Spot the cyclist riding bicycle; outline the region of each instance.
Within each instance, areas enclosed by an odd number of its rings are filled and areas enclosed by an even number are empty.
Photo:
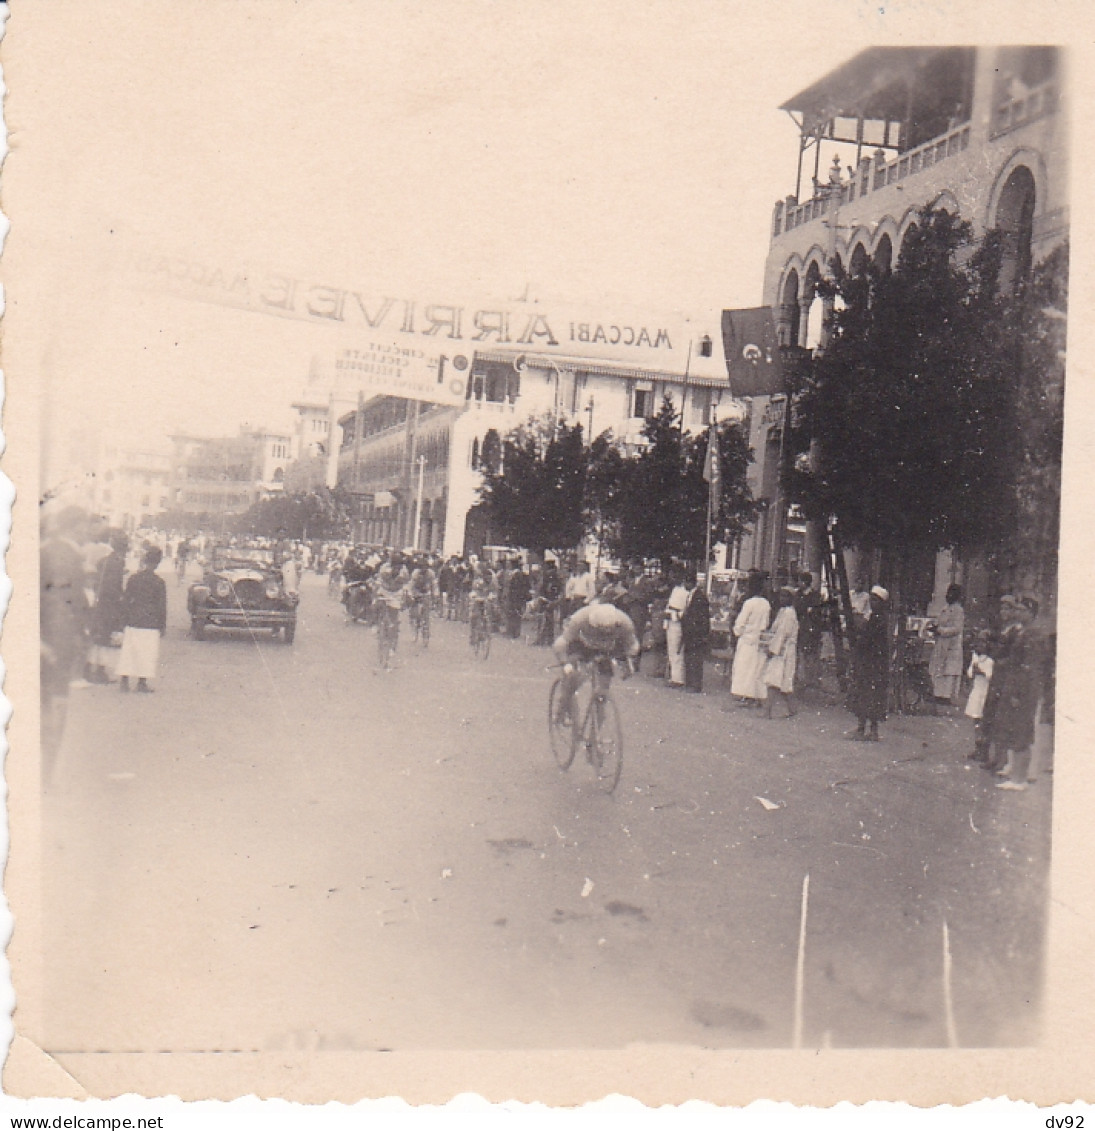
[[[398,556],[394,556],[379,568],[372,579],[374,600],[397,613],[402,607],[411,577]]]
[[[563,667],[563,681],[559,703],[558,721],[564,723],[573,718],[575,695],[584,677],[582,663],[601,655],[629,662],[638,655],[640,648],[631,617],[612,604],[600,600],[581,608],[566,621],[562,634],[554,641],[554,653]]]
[[[415,564],[409,578],[407,591],[416,615],[420,617],[428,617],[433,599],[437,591],[437,582],[435,573],[424,557],[415,558]]]

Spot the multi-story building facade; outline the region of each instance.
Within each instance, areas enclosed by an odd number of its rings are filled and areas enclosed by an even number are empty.
[[[60,468],[50,467],[46,494],[64,504],[80,506],[102,518],[112,526],[128,531],[139,528],[167,508],[171,458],[166,450],[131,447],[119,443],[97,428],[72,429],[65,437],[64,462]]]
[[[812,349],[823,343],[827,310],[817,288],[836,260],[852,270],[870,260],[886,269],[899,261],[902,245],[924,205],[942,207],[971,222],[976,237],[993,228],[1007,233],[1005,282],[1017,279],[1063,240],[1068,233],[1066,100],[1063,92],[1061,51],[1052,47],[888,47],[865,50],[782,105],[801,128],[796,192],[775,204],[764,276],[764,303],[773,309],[782,345]],[[751,435],[755,456],[753,494],[776,504],[782,405],[762,399],[753,404]],[[788,556],[773,524],[778,507],[771,506],[749,545],[750,563],[772,569]],[[955,574],[953,564],[945,554],[938,563],[936,590]],[[811,164],[808,192],[802,189]]]
[[[446,554],[478,551],[491,537],[478,497],[483,463],[511,431],[531,418],[550,414],[582,425],[588,437],[610,430],[617,441],[633,447],[643,443],[642,427],[667,394],[682,414],[684,427],[697,432],[713,420],[742,416],[743,405],[731,400],[722,349],[717,347],[718,320],[706,325],[683,324],[663,333],[658,360],[648,359],[626,345],[640,337],[630,325],[582,323],[574,339],[596,338],[587,354],[551,349],[548,344],[498,343],[473,350],[467,364],[466,393],[463,405],[436,405],[394,397],[375,397],[338,417],[342,435],[338,456],[338,482],[359,495],[360,505],[353,532],[357,540],[434,550]]]
[[[291,461],[292,435],[287,431],[257,429],[244,424],[235,437],[200,437],[183,433],[170,436],[173,449],[170,461],[167,509],[193,515],[227,516],[244,512],[261,497],[284,490],[285,469]]]

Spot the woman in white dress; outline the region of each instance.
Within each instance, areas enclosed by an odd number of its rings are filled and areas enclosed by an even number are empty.
[[[772,712],[775,702],[782,701],[788,718],[796,713],[792,700],[794,685],[799,625],[796,611],[793,605],[795,595],[793,590],[784,587],[779,594],[779,609],[773,622],[767,645],[768,657],[764,672],[764,679],[769,695],[767,706],[767,717],[772,718]]]
[[[767,630],[771,613],[770,603],[761,595],[764,583],[763,575],[751,573],[746,583],[746,599],[733,626],[733,633],[737,640],[731,675],[731,695],[746,705],[761,705],[768,697],[763,675],[767,655],[761,637]]]
[[[689,602],[689,590],[684,586],[679,568],[670,568],[670,581],[673,586],[665,611],[665,619],[667,650],[667,682],[671,687],[684,687],[684,660],[682,618]]]

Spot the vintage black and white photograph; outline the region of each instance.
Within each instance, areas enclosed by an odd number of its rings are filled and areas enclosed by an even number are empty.
[[[13,898],[16,1034],[89,1095],[165,1092],[150,1063],[219,1063],[207,1095],[247,1094],[251,1062],[364,1056],[372,1081],[325,1098],[383,1095],[384,1054],[610,1052],[660,1048],[734,1054],[923,1052],[1022,1051],[1029,1071],[1072,1070],[1053,1016],[1057,918],[1081,914],[1055,893],[1061,794],[1088,771],[1056,741],[1058,628],[1084,612],[1059,598],[1070,264],[1070,134],[1077,60],[1062,20],[997,26],[990,4],[960,4],[953,29],[887,25],[885,9],[828,3],[757,12],[740,3],[212,3],[79,5],[14,12],[6,27],[9,424],[26,426],[14,522],[39,562],[38,598],[15,576],[41,652],[37,726],[26,723],[17,666],[7,692],[41,758],[11,743],[35,825],[33,908]],[[645,1093],[636,1075],[575,1094]],[[972,1077],[964,1100],[1008,1090]],[[881,1066],[878,1099],[899,1087]]]

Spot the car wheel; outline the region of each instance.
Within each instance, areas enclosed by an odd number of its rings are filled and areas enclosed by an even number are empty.
[[[206,623],[202,618],[191,618],[191,623],[190,634],[193,639],[200,641],[204,639]]]
[[[283,629],[285,643],[290,645],[294,642],[296,626],[295,621],[294,623],[286,624]]]

